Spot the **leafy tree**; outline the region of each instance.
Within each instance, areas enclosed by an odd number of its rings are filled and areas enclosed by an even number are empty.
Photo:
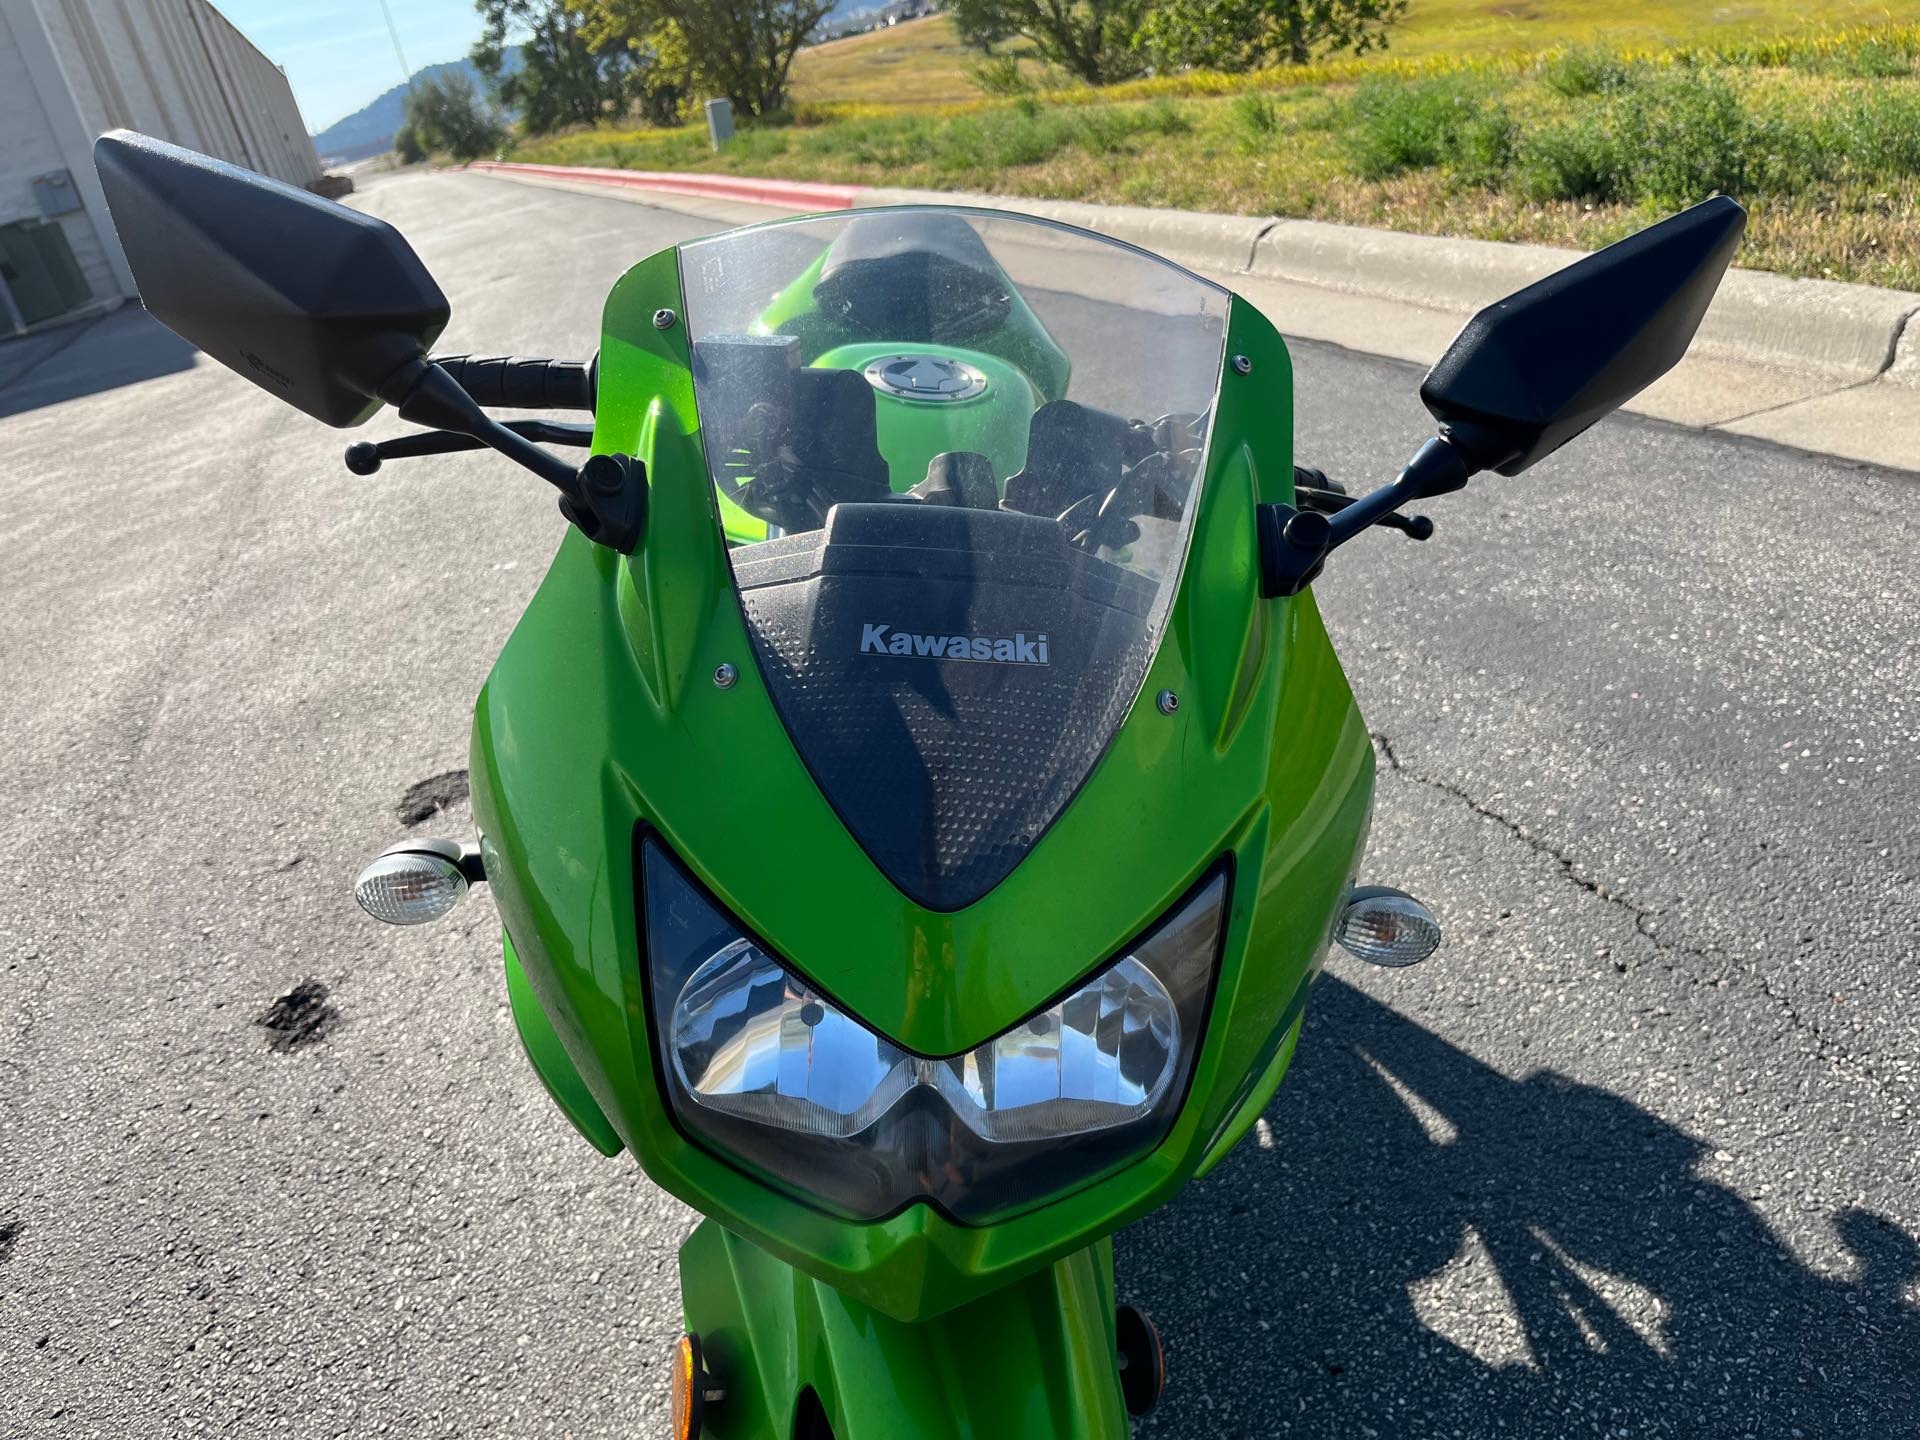
[[[528,133],[544,133],[568,124],[592,123],[610,111],[623,112],[629,100],[634,63],[625,44],[591,42],[584,30],[585,6],[557,0],[475,0],[485,26],[471,56],[501,102],[518,112]],[[510,32],[520,38],[522,65],[518,71],[506,74],[505,57]]]
[[[410,123],[404,122],[394,136],[394,147],[404,164],[414,164],[424,160],[427,152]]]
[[[683,106],[693,98],[699,86],[698,74],[687,39],[676,22],[664,19],[629,44],[635,68],[634,96],[641,113],[650,123],[665,126],[679,123]]]
[[[629,91],[631,103],[649,123],[665,126],[679,123],[682,107],[703,87],[688,40],[678,23],[636,4],[591,0],[583,6],[583,34],[590,45],[626,49],[632,69]]]
[[[647,47],[650,38],[676,34],[684,45],[690,71],[701,87],[730,97],[736,110],[747,116],[768,116],[785,108],[792,59],[834,7],[834,0],[589,0],[585,7],[592,17],[592,33],[606,41]]]
[[[467,74],[455,71],[423,79],[413,86],[405,104],[405,119],[396,140],[404,159],[418,158],[421,152],[443,151],[465,161],[498,151],[505,137],[503,125]]]
[[[1028,39],[1042,59],[1063,69],[1089,85],[1104,85],[1135,77],[1147,66],[1136,42],[1144,20],[1158,7],[1155,0],[949,0],[947,10],[964,42],[990,52],[993,45],[1016,37]]]
[[[1167,0],[1152,7],[1139,36],[1140,50],[1161,67],[1188,66],[1239,72],[1279,63],[1305,64],[1316,55],[1344,51],[1359,54],[1386,47],[1388,29],[1405,15],[1408,0]]]

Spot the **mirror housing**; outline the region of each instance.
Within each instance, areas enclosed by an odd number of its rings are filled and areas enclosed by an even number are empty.
[[[1746,212],[1736,201],[1720,195],[1584,258],[1482,310],[1469,321],[1422,383],[1421,398],[1471,472],[1490,469],[1516,475],[1563,445],[1664,375],[1683,357],[1727,268],[1746,222]]]
[[[147,309],[167,327],[255,384],[331,426],[346,428],[365,421],[444,329],[450,314],[448,301],[404,238],[386,222],[255,173],[131,131],[116,129],[95,142],[94,159],[119,238]]]

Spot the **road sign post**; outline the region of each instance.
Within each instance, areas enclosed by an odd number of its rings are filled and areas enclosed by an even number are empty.
[[[732,101],[725,97],[706,101],[705,108],[708,127],[713,150],[718,151],[734,136],[734,126]]]

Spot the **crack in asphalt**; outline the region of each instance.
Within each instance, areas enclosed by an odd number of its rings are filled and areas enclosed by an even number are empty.
[[[1479,800],[1458,784],[1414,770],[1400,757],[1389,736],[1379,730],[1369,732],[1391,773],[1459,801],[1472,813],[1498,825],[1537,854],[1553,861],[1570,883],[1631,918],[1636,931],[1660,954],[1696,960],[1725,974],[1728,969],[1748,975],[1771,1004],[1783,1014],[1790,1028],[1811,1038],[1815,1057],[1883,1092],[1885,1079],[1830,1035],[1819,1022],[1803,1015],[1790,997],[1775,988],[1768,976],[1757,968],[1714,956],[1703,950],[1662,936],[1655,929],[1658,913],[1582,873],[1575,858],[1504,813]],[[1718,977],[1706,978],[1680,967],[1672,967],[1694,987],[1718,983]],[[1615,962],[1615,969],[1623,974],[1640,964]]]
[[[0,1057],[0,1068],[15,1073],[17,1082],[4,1097],[8,1110],[17,1115],[25,1115],[30,1073],[27,1064],[29,1044],[39,1019],[39,1003],[50,985],[53,967],[49,963],[43,965],[31,979],[16,1007],[17,1022],[13,1034],[13,1047],[18,1058]],[[28,959],[43,960],[47,958],[39,949]]]
[[[1535,852],[1556,862],[1570,882],[1631,917],[1637,932],[1659,950],[1672,950],[1713,964],[1712,958],[1706,953],[1663,938],[1654,930],[1655,913],[1579,871],[1575,859],[1510,817],[1480,801],[1456,784],[1414,771],[1400,759],[1387,734],[1376,731],[1371,734],[1390,770],[1402,777],[1457,799],[1475,814],[1501,826]]]

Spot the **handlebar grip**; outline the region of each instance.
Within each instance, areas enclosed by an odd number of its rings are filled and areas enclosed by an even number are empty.
[[[521,357],[478,357],[467,355],[431,356],[432,362],[441,366],[480,406],[494,408],[564,409],[594,410],[596,382],[593,363]]]

